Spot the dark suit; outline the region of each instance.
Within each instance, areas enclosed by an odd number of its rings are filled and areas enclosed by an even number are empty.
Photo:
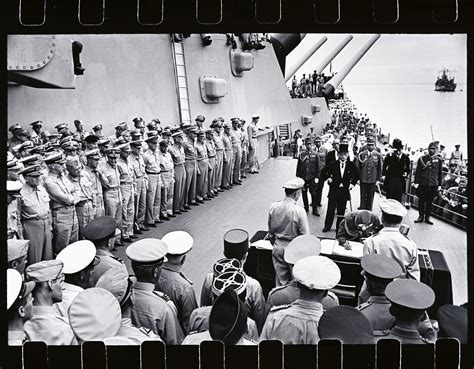
[[[389,199],[394,199],[400,202],[402,201],[402,194],[405,193],[405,182],[407,177],[410,172],[410,161],[407,155],[402,153],[400,159],[399,159],[395,153],[391,153],[386,156],[383,164],[382,171],[382,175],[385,176],[384,184],[384,188],[386,192],[386,197]]]
[[[340,168],[341,164],[340,160],[336,160],[324,168],[321,174],[320,181],[324,181],[330,178],[333,180],[329,185],[328,204],[325,222],[325,228],[331,228],[336,210],[337,209],[336,229],[337,229],[344,216],[347,201],[350,199],[350,195],[349,186],[356,184],[359,178],[359,174],[356,165],[347,159],[344,166],[344,172],[341,179],[341,172]]]
[[[336,151],[334,150],[332,150],[328,152],[326,158],[326,166],[327,166],[332,163],[336,161]]]

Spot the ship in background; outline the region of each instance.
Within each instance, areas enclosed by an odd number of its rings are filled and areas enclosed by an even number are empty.
[[[435,83],[435,91],[446,92],[454,92],[456,88],[457,84],[455,83],[454,72],[444,68],[439,73],[439,75]]]

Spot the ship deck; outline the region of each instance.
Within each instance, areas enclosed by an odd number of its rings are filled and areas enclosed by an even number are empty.
[[[282,184],[295,175],[296,161],[289,157],[270,158],[262,164],[259,174],[249,174],[241,186],[234,186],[231,190],[220,193],[219,196],[191,210],[163,223],[143,234],[140,238],[160,238],[170,231],[185,230],[194,237],[194,246],[188,255],[183,270],[184,274],[193,281],[198,301],[205,274],[212,270],[213,263],[223,256],[223,237],[226,231],[233,228],[244,228],[251,237],[256,231],[267,229],[267,217],[270,204],[283,198]],[[425,223],[413,224],[419,213],[414,209],[410,209],[404,221],[410,228],[409,236],[420,248],[442,251],[451,272],[453,289],[453,304],[461,304],[467,301],[467,232],[435,218],[433,227]],[[335,237],[335,230],[322,234],[328,186],[324,186],[323,207],[319,209],[320,217],[308,214],[311,233],[318,237]],[[357,186],[352,192],[352,205],[354,210],[359,206],[359,192]],[[114,254],[126,261],[129,269],[130,265],[125,254],[126,246],[117,248]],[[374,212],[380,216],[379,204],[380,196],[376,193],[374,201]]]

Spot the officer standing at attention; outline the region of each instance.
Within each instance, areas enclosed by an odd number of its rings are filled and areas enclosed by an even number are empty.
[[[144,327],[153,330],[155,334],[161,337],[166,344],[180,344],[184,337],[176,313],[167,302],[170,298],[166,295],[154,289],[159,280],[162,269],[163,263],[166,259],[167,247],[166,243],[157,239],[143,239],[133,243],[126,249],[126,253],[132,263],[131,264],[137,280],[132,292],[132,299],[134,303],[131,315],[133,324],[138,327]]]
[[[125,265],[123,261],[113,255],[110,251],[113,248],[114,244],[117,227],[116,221],[111,216],[103,216],[96,218],[87,225],[83,231],[85,239],[93,242],[96,248],[96,256],[99,260],[98,264],[94,266],[94,271],[90,280],[90,285],[94,287],[99,277],[108,270],[114,268],[122,269],[128,273]]]
[[[300,235],[309,234],[309,226],[307,216],[304,209],[296,203],[301,195],[301,190],[305,182],[300,178],[296,178],[285,183],[283,187],[285,190],[285,199],[272,204],[269,211],[268,224],[268,237],[273,245],[272,256],[275,272],[276,286],[286,285],[291,279],[291,275],[289,266],[284,260],[284,251],[286,246],[295,238]]]
[[[232,186],[232,171],[233,159],[232,142],[232,138],[230,132],[230,127],[227,123],[223,123],[224,132],[222,136],[222,140],[224,147],[223,168],[221,188],[228,191]]]
[[[193,238],[187,232],[181,231],[173,231],[163,236],[162,241],[166,243],[168,250],[166,256],[167,260],[164,264],[158,283],[159,290],[169,296],[177,308],[178,312],[178,319],[185,334],[188,333],[190,315],[198,306],[193,286],[193,282],[182,273],[182,268],[186,259],[186,255],[191,249],[193,245]]]
[[[162,181],[161,198],[161,204],[160,208],[161,214],[160,216],[162,220],[169,220],[173,215],[173,208],[174,186],[174,165],[173,160],[171,154],[168,150],[169,142],[164,139],[159,142],[159,147],[160,149],[158,155],[160,162],[160,176]]]
[[[302,189],[302,195],[304,206],[307,213],[309,210],[308,194],[308,189],[311,195],[312,207],[312,211],[313,215],[319,216],[317,208],[317,191],[320,173],[319,156],[317,152],[312,149],[312,139],[308,136],[305,140],[305,148],[307,149],[302,150],[298,158],[296,170],[296,176],[304,180],[304,185]]]
[[[23,184],[18,180],[7,180],[7,221],[7,235],[8,239],[19,239],[23,238],[22,225],[20,221],[19,206],[18,199],[20,199],[20,205],[22,196],[21,191]]]
[[[375,188],[377,184],[381,181],[382,165],[382,157],[380,153],[375,150],[375,142],[371,137],[367,144],[367,149],[359,153],[357,157],[356,164],[359,171],[360,179],[360,205],[359,210],[364,209],[372,211]]]
[[[418,206],[419,216],[415,221],[416,224],[424,221],[428,224],[433,225],[430,219],[432,208],[432,203],[438,192],[440,191],[443,178],[443,168],[442,161],[436,154],[438,147],[435,142],[431,142],[428,147],[428,154],[420,157],[417,162],[415,175],[414,186],[417,190],[417,193],[419,200]]]
[[[129,158],[131,151],[130,145],[127,142],[118,146],[120,150],[120,156],[118,160],[117,166],[120,177],[120,190],[122,197],[122,241],[129,242],[133,239],[139,238],[133,232],[135,208],[135,173],[131,162]]]
[[[105,152],[108,160],[102,169],[103,173],[102,180],[102,186],[104,193],[105,214],[114,218],[119,229],[122,229],[122,197],[120,189],[120,176],[117,165],[117,161],[120,150],[116,148],[108,148]],[[115,244],[118,246],[122,246],[123,244],[117,237]]]
[[[256,164],[258,156],[258,130],[257,126],[259,119],[259,114],[253,114],[251,118],[253,118],[248,127],[249,147],[248,162],[249,160],[249,173],[258,173],[258,170],[256,168]]]
[[[207,149],[205,143],[205,135],[204,131],[198,131],[197,136],[197,141],[195,145],[196,156],[197,162],[197,172],[196,195],[197,201],[209,201],[210,199],[207,194],[208,192],[208,178],[210,167],[208,158],[207,153]]]
[[[24,330],[24,323],[31,319],[33,306],[31,293],[35,286],[35,282],[23,282],[23,275],[14,269],[7,269],[7,277],[6,281],[7,287],[7,306],[8,328],[8,345],[13,346],[21,346],[26,340],[26,336]]]
[[[435,296],[434,292],[428,285],[414,280],[404,279],[397,279],[392,282],[386,287],[385,294],[391,305],[389,311],[394,316],[395,320],[394,326],[378,339],[390,338],[399,340],[403,344],[424,344],[429,342],[421,336],[418,330],[421,318],[427,309],[432,306],[435,300]]]
[[[173,210],[173,215],[180,214],[188,211],[189,207],[187,208],[185,197],[186,191],[186,181],[185,158],[185,154],[184,149],[182,145],[184,139],[182,131],[178,130],[172,134],[172,137],[174,142],[172,146],[169,151],[173,160],[174,168],[174,187]]]
[[[99,149],[95,149],[84,152],[84,155],[86,159],[86,165],[83,172],[91,184],[92,186],[93,202],[94,214],[94,218],[105,215],[105,209],[103,193],[102,185],[103,179],[100,178],[104,175],[98,170],[98,166],[100,159],[100,153]]]
[[[185,208],[191,205],[197,206],[199,202],[203,202],[202,200],[196,202],[196,191],[197,169],[196,159],[195,140],[197,132],[197,128],[195,126],[191,126],[185,129],[185,133],[186,137],[182,144],[185,154],[186,185],[185,190]]]
[[[30,240],[21,240],[11,239],[7,241],[7,249],[8,247],[7,256],[7,268],[17,270],[22,276],[26,267],[28,248],[29,250]]]
[[[134,173],[136,189],[134,203],[135,201],[134,233],[140,234],[150,229],[144,225],[145,220],[146,208],[147,180],[147,176],[145,170],[145,165],[142,153],[142,140],[135,140],[130,142],[130,146],[132,152],[128,160],[129,160],[132,166]]]
[[[231,118],[232,127],[231,134],[232,141],[231,139],[232,144],[233,156],[232,183],[237,185],[241,185],[240,174],[241,163],[242,157],[242,135],[241,130],[239,126],[240,121],[239,118]]]
[[[71,243],[77,241],[78,237],[78,221],[75,206],[79,199],[76,195],[75,187],[65,175],[65,161],[61,153],[55,153],[43,159],[48,166],[49,172],[44,184],[44,186],[51,200],[50,204],[52,211],[53,243],[53,253],[58,254],[64,248]]]
[[[211,127],[214,130],[212,138],[215,145],[216,151],[216,166],[214,182],[214,190],[220,192],[224,191],[221,187],[223,173],[224,157],[224,145],[222,135],[222,122],[216,119],[212,122]]]
[[[321,173],[322,169],[326,166],[326,159],[328,152],[327,148],[323,146],[322,145],[322,140],[320,136],[316,136],[314,140],[314,144],[315,144],[313,149],[318,153],[319,159],[319,169]],[[319,182],[317,187],[316,196],[316,203],[318,207],[322,206],[321,201],[323,188],[324,186],[324,182]]]
[[[206,191],[208,197],[212,198],[218,195],[215,184],[216,170],[217,163],[216,162],[216,148],[215,144],[213,140],[213,133],[212,129],[208,129],[204,131],[206,136],[205,143],[205,147],[206,147],[209,164],[208,179],[208,185]]]
[[[148,177],[148,183],[146,207],[145,225],[152,227],[156,227],[156,224],[164,222],[160,218],[161,194],[161,186],[162,184],[160,174],[160,161],[158,155],[159,150],[157,148],[159,138],[157,131],[149,131],[146,141],[149,149],[144,152],[143,157],[145,165],[145,170]]]
[[[242,158],[241,162],[240,171],[241,178],[247,178],[246,174],[247,170],[248,161],[249,145],[249,139],[247,125],[245,124],[245,120],[241,120],[239,123],[239,129],[241,130],[242,140],[241,149],[242,147]]]
[[[68,320],[58,315],[52,307],[54,303],[61,302],[62,298],[62,283],[64,279],[64,274],[62,273],[63,263],[58,260],[48,260],[33,264],[26,268],[26,281],[34,281],[36,285],[32,292],[33,300],[33,317],[25,323],[24,330],[29,341],[42,341],[49,345],[69,345],[77,343],[73,332],[69,324]]]
[[[319,340],[318,329],[319,320],[324,312],[322,302],[323,298],[327,295],[328,290],[336,286],[341,277],[340,271],[338,267],[333,261],[326,257],[320,256],[310,256],[299,260],[294,266],[293,271],[293,275],[298,284],[300,291],[299,299],[288,305],[276,306],[272,308],[265,322],[260,339],[263,340],[280,340],[285,344],[317,344]]]

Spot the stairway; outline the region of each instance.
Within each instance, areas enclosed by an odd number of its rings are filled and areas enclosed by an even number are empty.
[[[189,99],[187,77],[185,61],[184,51],[182,42],[172,42],[176,82],[178,98],[179,98],[179,106],[180,110],[181,122],[186,123],[191,123],[191,116],[189,103]]]

